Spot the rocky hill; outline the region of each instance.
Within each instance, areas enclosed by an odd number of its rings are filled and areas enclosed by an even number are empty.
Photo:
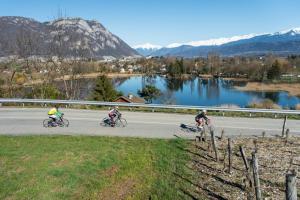
[[[86,20],[79,18],[64,18],[42,23],[32,19],[21,17],[0,17],[0,57],[4,57],[13,55],[24,56],[51,56],[74,57],[81,57],[97,59],[101,59],[104,57],[114,57],[116,58],[132,56],[137,56],[138,53],[118,37],[107,30],[103,25],[96,21],[92,20]]]

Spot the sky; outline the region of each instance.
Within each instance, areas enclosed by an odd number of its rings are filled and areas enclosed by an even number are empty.
[[[63,16],[72,17],[80,17],[86,19],[94,19],[98,21],[102,24],[110,31],[132,46],[148,42],[154,44],[165,46],[172,43],[179,43],[224,37],[228,37],[253,33],[271,33],[291,28],[300,27],[300,0],[0,0],[0,16],[20,16],[33,18],[42,22],[55,19],[62,12]]]

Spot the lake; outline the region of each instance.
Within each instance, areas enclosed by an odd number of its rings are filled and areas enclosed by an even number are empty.
[[[237,81],[221,79],[204,79],[197,77],[192,77],[184,80],[180,79],[169,79],[162,76],[155,75],[153,76],[136,76],[117,78],[113,78],[112,82],[117,90],[122,91],[124,95],[132,94],[138,96],[137,91],[148,85],[153,85],[160,89],[162,93],[160,97],[154,100],[153,103],[164,104],[192,105],[199,106],[209,106],[232,105],[236,105],[240,107],[245,107],[252,102],[258,102],[266,99],[270,99],[277,104],[284,108],[294,108],[296,104],[300,104],[300,97],[291,96],[286,92],[282,91],[276,92],[256,92],[242,91],[235,89],[235,86],[244,86],[248,83],[245,81]],[[78,90],[76,99],[88,99],[92,91],[95,84],[95,79],[79,79],[75,81],[79,88]],[[63,83],[58,81],[57,86],[62,90],[64,90]]]
[[[152,102],[155,103],[160,103],[186,105],[207,106],[229,105],[234,104],[243,107],[254,101],[260,101],[266,99],[270,99],[276,103],[283,107],[293,108],[296,104],[300,103],[300,98],[293,96],[289,96],[288,92],[256,92],[240,91],[234,88],[234,86],[245,86],[247,82],[241,81],[224,80],[220,78],[218,79],[202,79],[198,77],[190,78],[185,80],[177,79],[168,79],[162,76],[132,76],[134,77],[122,78],[116,78],[112,79],[117,90],[122,91],[125,95],[132,94],[137,95],[137,91],[141,89],[146,85],[153,85],[160,89],[162,93],[162,96]]]

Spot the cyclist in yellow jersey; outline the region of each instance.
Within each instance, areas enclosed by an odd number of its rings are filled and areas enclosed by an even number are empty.
[[[50,117],[53,121],[54,122],[56,123],[58,117],[57,116],[58,111],[58,107],[56,104],[52,109],[50,109],[48,113],[49,119]]]

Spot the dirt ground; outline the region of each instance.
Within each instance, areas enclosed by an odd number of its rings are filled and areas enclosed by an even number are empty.
[[[196,199],[247,199],[247,195],[255,198],[254,187],[250,188],[249,179],[246,178],[246,174],[245,166],[238,146],[242,146],[247,158],[251,159],[251,153],[256,151],[259,165],[259,176],[261,188],[261,192],[263,199],[285,199],[285,174],[294,170],[300,171],[300,137],[289,137],[288,141],[278,136],[279,137],[258,137],[244,138],[240,137],[232,138],[232,170],[229,174],[228,147],[228,138],[220,138],[216,139],[219,161],[216,163],[215,154],[211,144],[211,140],[203,141],[193,142],[190,148],[184,150],[189,152],[192,158],[191,163],[187,167],[194,172],[194,177],[180,177],[190,182],[193,187],[187,193],[191,198]],[[298,199],[300,196],[300,182],[298,173],[297,187]],[[250,169],[250,176],[253,184],[253,176],[252,169]]]

